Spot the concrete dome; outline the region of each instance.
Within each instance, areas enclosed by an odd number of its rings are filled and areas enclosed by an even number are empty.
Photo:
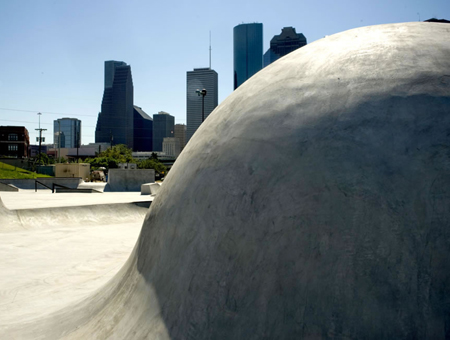
[[[437,23],[406,23],[359,28],[324,38],[292,53],[261,71],[241,86],[220,105],[195,134],[175,164],[148,213],[137,246],[127,265],[107,287],[84,303],[70,308],[42,327],[53,327],[69,337],[98,336],[102,338],[241,339],[348,338],[445,338],[450,332],[450,25]]]

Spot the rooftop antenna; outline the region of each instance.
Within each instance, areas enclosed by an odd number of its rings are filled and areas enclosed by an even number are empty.
[[[211,69],[211,31],[209,31],[209,69]]]

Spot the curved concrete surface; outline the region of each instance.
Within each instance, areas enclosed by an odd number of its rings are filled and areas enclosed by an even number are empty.
[[[202,339],[434,338],[444,338],[450,334],[450,208],[450,132],[450,30],[447,24],[408,23],[367,27],[348,31],[325,38],[288,55],[258,73],[229,96],[202,125],[177,160],[148,213],[137,245],[126,266],[100,291],[81,302],[34,323],[14,325],[5,329],[6,336],[23,338]]]
[[[148,209],[131,203],[88,206],[11,210],[5,208],[0,197],[0,339],[5,337],[3,329],[14,324],[28,322],[50,315],[64,307],[85,298],[111,279],[125,263],[135,244],[146,213]],[[31,202],[51,195],[22,191],[11,195],[2,194],[11,207],[20,202]],[[73,204],[85,194],[58,195],[61,204]],[[127,202],[127,195],[121,198]],[[52,202],[46,202],[51,206]]]

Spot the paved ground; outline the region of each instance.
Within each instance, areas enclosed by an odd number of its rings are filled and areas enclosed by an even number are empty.
[[[153,197],[146,195],[141,195],[140,192],[116,192],[94,193],[57,193],[53,194],[48,190],[39,190],[36,192],[33,190],[21,190],[18,192],[0,192],[0,196],[5,206],[9,209],[15,210],[24,209],[49,208],[56,207],[81,206],[120,203],[143,202],[151,201]]]
[[[2,326],[26,322],[52,313],[71,303],[82,299],[106,283],[123,265],[129,256],[137,240],[147,208],[137,206],[129,202],[147,202],[153,199],[149,196],[142,196],[136,192],[92,194],[80,193],[69,193],[53,194],[49,191],[22,190],[18,192],[0,192],[0,197],[5,207],[11,210],[0,207],[0,259],[0,335]]]

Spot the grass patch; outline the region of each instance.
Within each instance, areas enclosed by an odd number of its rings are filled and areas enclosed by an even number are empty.
[[[34,173],[21,168],[15,167],[11,165],[1,162],[0,163],[0,179],[29,179],[42,178],[46,178],[53,177],[47,175]]]

